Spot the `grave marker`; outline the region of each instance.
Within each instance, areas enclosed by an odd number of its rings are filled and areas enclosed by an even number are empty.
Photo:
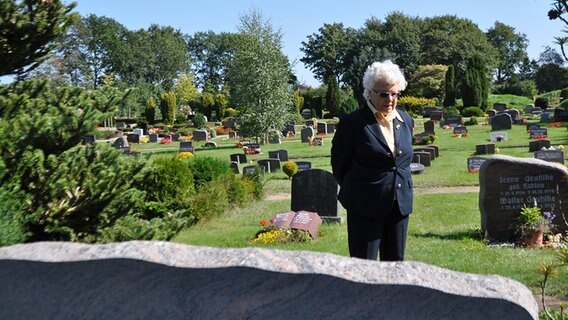
[[[281,150],[268,151],[268,154],[269,158],[274,158],[278,159],[282,162],[286,162],[289,161],[288,152],[288,151],[284,149],[279,149]]]
[[[504,141],[508,141],[508,133],[503,131],[499,131],[495,132],[490,132],[490,140],[491,142]]]
[[[294,211],[306,211],[315,212],[326,222],[341,222],[341,218],[338,214],[338,205],[337,196],[338,186],[331,172],[320,169],[309,169],[311,170],[299,171],[292,177],[291,200],[291,209]]]
[[[560,164],[564,164],[564,151],[560,150],[539,150],[534,152],[534,158],[546,161],[560,163]]]
[[[467,164],[468,172],[471,173],[478,173],[481,166],[487,159],[488,158],[483,157],[479,157],[473,156],[475,157],[471,157],[467,158]]]
[[[490,154],[495,154],[495,144],[493,143],[491,144],[477,144],[476,147],[476,153],[477,155]]]
[[[298,171],[303,171],[307,170],[312,169],[312,163],[308,161],[297,161],[294,163],[296,163],[298,167]]]
[[[275,214],[270,220],[272,224],[277,227],[281,227],[307,231],[313,239],[317,239],[318,234],[322,221],[321,217],[317,213],[302,210],[297,212],[291,211],[283,212]]]
[[[550,148],[550,141],[545,139],[539,139],[535,140],[529,141],[529,152],[532,152],[540,150],[544,148]]]
[[[500,113],[490,118],[491,129],[492,131],[507,130],[511,129],[513,121],[510,115],[506,113]]]

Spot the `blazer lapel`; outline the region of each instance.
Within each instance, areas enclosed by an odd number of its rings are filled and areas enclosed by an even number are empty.
[[[368,129],[379,142],[383,144],[383,147],[387,149],[388,150],[390,150],[388,146],[387,142],[380,128],[380,126],[376,119],[374,115],[368,107],[364,107],[363,113],[363,117],[365,120],[367,129]]]

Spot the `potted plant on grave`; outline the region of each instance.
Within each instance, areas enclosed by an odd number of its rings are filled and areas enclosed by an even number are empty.
[[[538,247],[542,246],[544,234],[550,232],[553,226],[552,221],[555,216],[553,212],[542,212],[541,208],[537,207],[536,202],[533,207],[524,206],[521,210],[519,220],[518,230],[522,236],[521,240],[524,245],[532,247],[534,246]]]

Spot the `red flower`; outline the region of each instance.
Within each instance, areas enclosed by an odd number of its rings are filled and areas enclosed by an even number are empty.
[[[260,225],[264,226],[268,224],[267,220],[263,219],[260,221]]]

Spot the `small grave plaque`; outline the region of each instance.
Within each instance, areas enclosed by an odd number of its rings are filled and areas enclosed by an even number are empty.
[[[230,156],[230,160],[233,161],[234,161],[240,164],[247,163],[247,158],[246,154],[231,154]]]
[[[413,154],[412,162],[415,163],[419,163],[427,167],[430,166],[431,166],[431,153],[426,151],[422,152],[423,151],[416,152],[416,150]]]
[[[550,162],[555,162],[559,163],[564,164],[564,151],[560,150],[539,150],[534,152],[534,158]]]
[[[490,135],[490,141],[493,142],[504,141],[508,141],[508,134],[507,132],[499,131],[497,132],[491,132]]]
[[[292,229],[301,230],[307,231],[313,239],[317,238],[318,234],[322,221],[321,217],[317,213],[302,210],[297,212],[291,211],[278,213],[273,216],[270,220],[272,224],[277,227],[288,227]]]
[[[453,132],[455,134],[464,134],[468,133],[467,127],[459,125],[454,127]]]
[[[242,169],[243,173],[243,176],[248,174],[253,175],[259,167],[255,165],[250,165],[248,166],[244,166]],[[262,169],[259,171],[263,172]]]
[[[207,141],[208,139],[208,132],[205,130],[194,130],[192,139],[195,141]]]
[[[296,161],[296,163],[298,167],[298,171],[303,171],[308,170],[312,168],[312,163],[308,161]]]
[[[149,142],[153,143],[157,143],[158,141],[158,134],[152,133],[153,134],[149,134]]]
[[[140,136],[139,134],[131,133],[129,134],[128,134],[126,138],[129,143],[140,143]]]
[[[413,175],[414,174],[420,174],[424,172],[425,166],[419,163],[411,163],[410,165],[410,169]]]
[[[195,151],[191,141],[181,141],[179,151],[182,152],[190,152],[194,153],[194,151]]]
[[[481,166],[487,159],[488,158],[480,157],[471,157],[467,158],[467,164],[468,172],[471,173],[478,173]]]
[[[432,111],[428,114],[430,114],[430,120],[437,121],[441,121],[441,120],[443,117],[443,112],[441,111]]]
[[[548,137],[547,130],[547,128],[540,128],[538,129],[534,129],[530,131],[529,135],[531,139],[543,139]]]
[[[288,153],[287,150],[282,149],[280,150],[268,151],[268,154],[269,158],[274,158],[278,159],[282,162],[286,162],[289,161]]]
[[[479,144],[477,145],[476,146],[476,153],[477,155],[490,154],[495,154],[495,144]]]

